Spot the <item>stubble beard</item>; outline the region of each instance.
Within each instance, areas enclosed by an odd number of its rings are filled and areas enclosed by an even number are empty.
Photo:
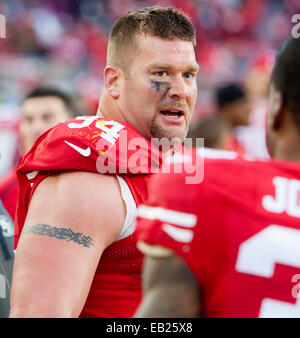
[[[151,137],[154,139],[158,139],[160,142],[163,138],[164,139],[168,142],[173,145],[182,144],[187,135],[188,131],[189,123],[186,116],[185,117],[185,126],[182,130],[180,134],[177,132],[170,130],[166,129],[168,128],[163,128],[157,123],[156,118],[156,114],[152,119],[150,129]]]

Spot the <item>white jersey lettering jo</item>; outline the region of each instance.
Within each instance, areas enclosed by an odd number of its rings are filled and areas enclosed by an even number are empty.
[[[300,218],[300,181],[293,179],[289,179],[282,177],[274,177],[273,182],[275,189],[275,196],[267,195],[263,197],[262,202],[263,208],[270,212],[279,213],[286,212],[289,216],[296,217]]]

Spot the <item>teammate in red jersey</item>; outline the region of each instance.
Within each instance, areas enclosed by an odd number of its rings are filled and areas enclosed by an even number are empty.
[[[21,115],[19,127],[20,143],[21,152],[24,154],[28,152],[38,137],[47,130],[60,122],[70,119],[75,116],[73,113],[73,104],[70,96],[60,89],[55,87],[40,85],[35,88],[30,92],[25,97],[21,107]],[[16,172],[16,168],[13,168],[8,174],[0,178],[0,197],[5,208],[13,220],[15,216],[18,191],[18,185]]]
[[[60,124],[41,136],[23,160],[17,173],[21,188],[18,201],[17,220],[17,247],[11,294],[11,317],[131,317],[141,298],[141,266],[143,257],[137,249],[134,231],[134,219],[136,208],[147,196],[148,167],[160,163],[159,154],[153,159],[148,147],[151,138],[168,138],[182,141],[186,135],[197,95],[196,75],[198,68],[194,53],[195,33],[192,24],[182,12],[169,8],[153,7],[138,10],[120,18],[114,26],[109,38],[107,66],[104,71],[104,87],[101,95],[98,116],[82,117]],[[134,151],[139,146],[137,162]]]
[[[144,298],[135,315],[139,317],[192,317],[196,316],[215,317],[300,317],[300,303],[297,283],[300,278],[300,149],[300,122],[300,39],[290,39],[284,45],[277,58],[270,83],[270,102],[268,114],[268,131],[267,140],[272,160],[258,161],[243,159],[205,159],[204,181],[198,185],[186,184],[187,174],[156,175],[149,189],[149,199],[146,205],[140,206],[138,210],[139,219],[137,227],[138,244],[141,250],[146,254],[144,276]]]

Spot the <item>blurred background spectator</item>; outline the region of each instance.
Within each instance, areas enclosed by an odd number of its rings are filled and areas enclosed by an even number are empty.
[[[18,145],[17,131],[20,114],[21,101],[28,91],[41,83],[59,85],[72,92],[77,99],[79,113],[96,114],[102,79],[102,74],[105,63],[107,35],[115,19],[130,10],[156,4],[180,8],[190,16],[197,30],[197,57],[201,68],[198,79],[199,91],[196,112],[193,119],[193,123],[214,113],[217,107],[214,98],[215,88],[230,82],[239,83],[246,91],[250,101],[251,113],[249,126],[241,126],[235,135],[247,152],[263,157],[268,156],[264,143],[264,128],[266,107],[265,94],[276,50],[284,39],[289,35],[292,27],[291,18],[296,13],[300,13],[300,0],[133,0],[63,0],[59,1],[49,0],[0,0],[0,13],[6,17],[6,38],[0,40],[0,176],[5,174],[17,161],[16,149]]]
[[[19,135],[20,155],[27,153],[40,135],[58,123],[71,118],[75,116],[74,109],[71,97],[67,93],[56,87],[43,86],[39,86],[25,96],[21,106],[21,112],[19,124]],[[15,168],[13,167],[9,172],[9,173],[0,178],[0,198],[9,215],[14,219],[16,207],[18,190],[18,186]]]
[[[250,117],[251,111],[250,106],[249,99],[243,88],[236,84],[231,83],[216,89],[215,98],[217,108],[216,115],[225,120],[225,121],[228,126],[230,133],[227,138],[224,147],[225,149],[235,151],[241,155],[245,155],[247,151],[243,145],[239,142],[235,134],[236,130],[239,126],[248,126],[250,122]]]
[[[196,147],[200,145],[196,141],[197,138],[204,138],[204,146],[208,148],[228,150],[228,142],[231,136],[231,129],[226,120],[221,117],[217,116],[210,116],[208,117],[201,118],[192,125],[189,132],[188,137],[192,139],[192,147]]]

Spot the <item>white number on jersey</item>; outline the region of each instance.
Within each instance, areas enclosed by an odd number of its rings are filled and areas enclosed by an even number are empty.
[[[103,132],[101,135],[102,138],[113,144],[117,141],[116,140],[120,137],[119,131],[125,127],[119,123],[115,121],[99,121],[99,123],[96,123],[96,127],[103,131]]]
[[[270,225],[247,240],[240,245],[236,266],[238,272],[269,278],[273,276],[275,265],[277,263],[300,268],[300,231],[298,230],[278,225]],[[267,298],[262,300],[259,317],[289,317],[300,318],[300,299],[294,304]]]
[[[101,130],[103,131],[101,135],[102,138],[113,144],[117,141],[116,140],[120,137],[119,131],[125,127],[121,124],[115,121],[105,121],[100,119],[99,116],[79,116],[75,118],[77,119],[75,120],[82,121],[81,123],[72,122],[68,124],[68,128],[74,129],[79,128],[79,129],[87,127],[91,125],[95,120],[100,120],[96,122],[96,127]]]
[[[81,121],[83,122],[81,123],[76,123],[72,122],[67,125],[68,127],[72,129],[88,127],[92,122],[100,118],[99,117],[99,116],[80,116],[76,117],[76,120]]]

